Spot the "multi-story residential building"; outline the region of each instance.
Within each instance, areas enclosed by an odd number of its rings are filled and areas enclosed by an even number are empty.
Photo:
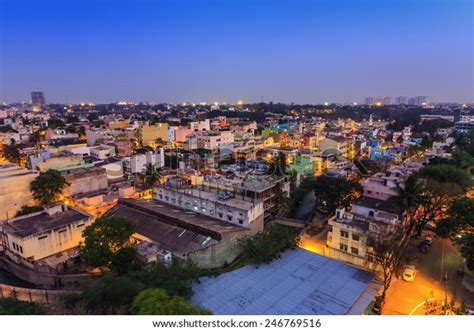
[[[471,119],[467,121],[460,121],[455,123],[455,130],[462,133],[468,133],[469,131],[474,129],[474,119]]]
[[[324,153],[328,153],[336,155],[340,155],[344,157],[347,157],[349,152],[350,148],[349,149],[350,144],[349,140],[343,137],[339,136],[335,136],[330,138],[327,137],[319,142],[319,150]]]
[[[105,145],[106,144],[102,144],[99,146],[95,146],[90,148],[90,155],[94,157],[99,159],[104,160],[110,157],[115,156],[115,150],[116,150],[115,146]]]
[[[149,151],[142,153],[135,154],[128,158],[124,158],[124,167],[125,173],[130,175],[132,174],[143,173],[146,169],[147,165],[153,165],[154,168],[157,169],[164,167],[165,163],[164,150],[163,148],[158,148],[154,151]]]
[[[407,103],[407,97],[405,96],[398,96],[396,99],[395,103],[398,105],[406,105]]]
[[[78,194],[92,192],[97,191],[108,188],[108,183],[107,172],[105,168],[90,166],[70,169],[60,170],[62,175],[69,184],[69,185],[64,188],[62,194],[69,197]]]
[[[56,256],[62,252],[66,251],[78,246],[83,240],[82,233],[85,228],[92,223],[94,217],[84,212],[59,203],[45,206],[44,211],[34,213],[13,218],[0,224],[0,242],[6,255],[13,261],[18,264],[22,264],[34,270],[35,264],[43,262],[53,268],[50,262],[62,263],[63,261],[58,257],[50,259],[52,261],[46,261],[49,257]]]
[[[364,190],[363,195],[370,198],[378,199],[386,201],[393,197],[398,196],[398,188],[403,188],[405,179],[407,177],[408,171],[402,168],[393,167],[388,171],[384,173],[378,173],[364,180],[362,184]]]
[[[143,146],[147,146],[154,145],[156,141],[160,139],[164,142],[168,141],[168,123],[158,123],[153,125],[145,125],[141,127],[140,132],[140,136]]]
[[[182,178],[177,178],[173,179],[168,179],[165,185],[155,188],[154,193],[154,199],[161,202],[169,204],[227,222],[245,227],[250,229],[253,234],[263,229],[264,211],[262,200],[253,199],[247,199],[237,196],[235,197],[228,193],[221,191],[216,191],[206,190],[196,185],[192,185]]]
[[[352,211],[348,212],[343,208],[337,209],[334,217],[329,220],[328,223],[330,228],[327,237],[325,252],[327,256],[371,270],[375,268],[374,260],[372,255],[371,240],[379,235],[393,231],[398,227],[403,226],[402,217],[399,211],[385,201],[364,197],[353,203]]]
[[[0,165],[0,221],[2,221],[14,217],[17,212],[25,205],[31,205],[35,203],[30,190],[30,183],[38,176],[38,172],[19,167],[10,163]]]
[[[375,100],[374,97],[366,97],[364,100],[364,104],[368,106],[373,106],[375,104]]]
[[[38,91],[35,91],[31,92],[31,100],[33,105],[36,106],[43,107],[46,103],[45,99],[44,92]]]
[[[290,196],[290,180],[284,177],[279,178],[271,176],[248,175],[243,178],[230,178],[218,175],[212,175],[214,176],[195,177],[195,183],[210,190],[228,192],[233,196],[252,201],[263,201],[264,215],[264,221],[267,222],[274,218],[278,212],[278,195],[282,194],[288,197]]]

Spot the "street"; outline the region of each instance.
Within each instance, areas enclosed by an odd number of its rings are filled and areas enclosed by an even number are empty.
[[[391,285],[387,292],[385,303],[382,310],[382,314],[386,315],[409,314],[424,314],[423,307],[424,309],[423,301],[430,299],[434,299],[440,302],[444,301],[445,294],[443,277],[447,272],[448,278],[448,289],[447,294],[449,303],[453,299],[459,304],[462,302],[471,307],[474,303],[474,293],[471,293],[462,286],[462,279],[457,276],[457,269],[463,267],[463,261],[461,255],[451,242],[446,240],[443,245],[443,240],[439,238],[434,238],[433,243],[427,254],[423,254],[421,258],[417,275],[413,282],[407,282],[401,278],[393,278]]]

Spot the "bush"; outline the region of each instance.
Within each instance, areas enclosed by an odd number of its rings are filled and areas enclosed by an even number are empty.
[[[263,231],[258,233],[252,237],[247,237],[243,239],[239,240],[239,246],[242,251],[242,258],[251,263],[258,264],[263,262],[268,263],[278,257],[281,253],[287,249],[297,247],[299,240],[298,232],[294,229],[290,227],[282,225],[271,225]]]
[[[165,290],[158,288],[154,289],[148,289],[141,292],[136,296],[130,309],[130,313],[141,315],[210,315],[210,312],[200,307],[196,307],[182,297],[168,295]]]

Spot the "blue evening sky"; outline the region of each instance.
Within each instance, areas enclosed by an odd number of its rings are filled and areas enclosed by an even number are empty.
[[[434,101],[473,102],[474,85],[473,52],[473,0],[312,0],[154,0],[0,0],[0,101],[27,101],[32,90],[44,91],[48,102],[82,101],[109,102],[119,100],[166,102],[200,101],[234,102],[240,98],[251,103],[259,100],[302,103],[331,102],[360,102],[364,96],[428,95]]]

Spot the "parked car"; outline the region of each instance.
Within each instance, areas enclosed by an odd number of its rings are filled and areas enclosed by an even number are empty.
[[[383,298],[381,296],[377,296],[376,298],[375,296],[375,300],[372,308],[372,312],[379,315],[381,314],[381,309],[384,302]]]
[[[418,247],[419,251],[422,253],[426,254],[428,251],[429,246],[425,243],[423,242],[422,241]]]
[[[426,237],[423,237],[422,242],[423,243],[428,246],[431,246],[433,242],[433,238],[428,236],[424,236]]]
[[[415,279],[417,272],[416,267],[413,265],[407,265],[403,273],[403,279],[408,282],[413,282]]]

